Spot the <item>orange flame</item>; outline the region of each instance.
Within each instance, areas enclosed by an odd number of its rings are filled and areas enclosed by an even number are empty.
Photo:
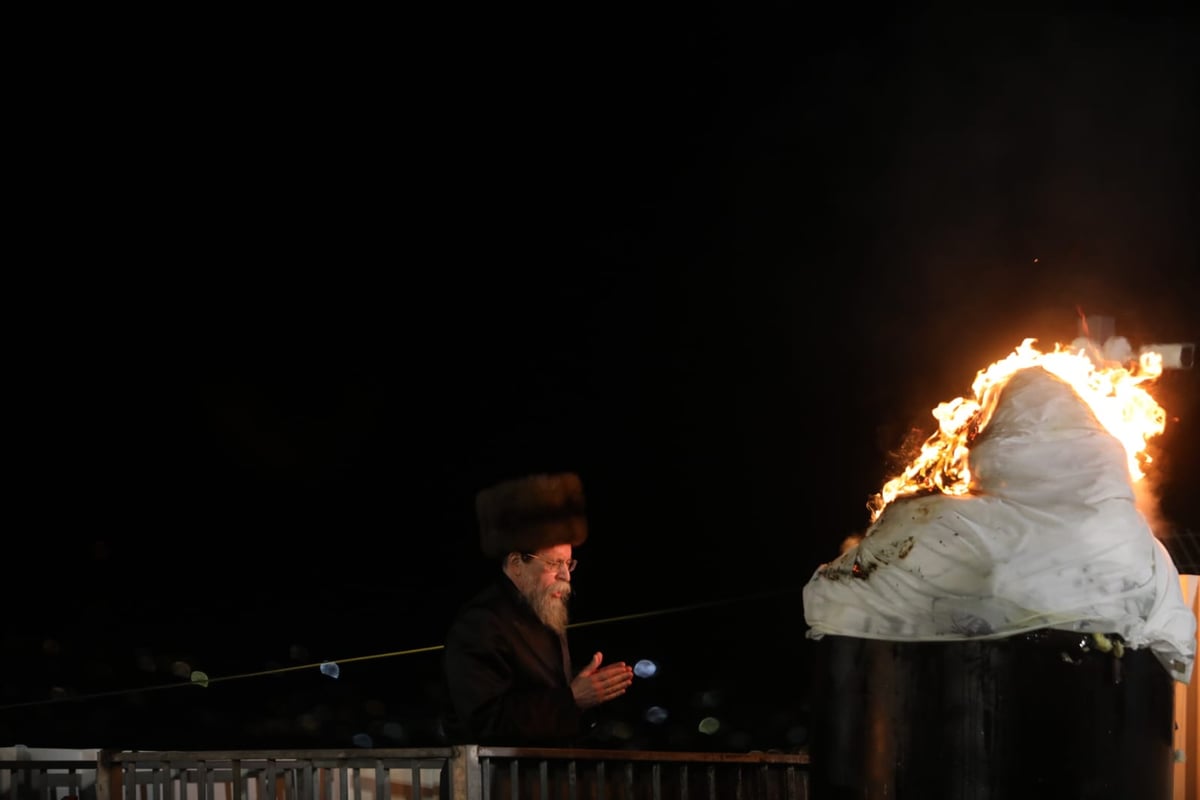
[[[1041,367],[1071,385],[1092,410],[1099,422],[1125,447],[1131,479],[1140,480],[1152,458],[1145,452],[1147,440],[1164,431],[1165,412],[1142,385],[1156,380],[1162,373],[1162,354],[1147,351],[1131,369],[1114,363],[1099,366],[1086,351],[1056,344],[1052,352],[1042,353],[1032,345],[1037,339],[1027,338],[1007,357],[978,372],[972,385],[973,399],[960,397],[940,404],[931,412],[938,421],[938,430],[923,443],[919,454],[901,474],[889,480],[868,504],[873,523],[890,503],[902,497],[939,491],[948,495],[966,495],[971,479],[967,462],[969,444],[987,427],[1001,389],[1013,374],[1029,367]]]

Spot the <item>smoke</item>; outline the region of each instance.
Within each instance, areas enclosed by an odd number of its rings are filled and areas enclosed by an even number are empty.
[[[1142,316],[1161,327],[1191,315],[1191,306],[1180,299],[1197,254],[1194,240],[1197,116],[1194,29],[1163,18],[1088,14],[1054,16],[1014,29],[999,23],[986,41],[954,37],[947,24],[928,19],[916,27],[894,74],[908,113],[896,117],[883,153],[889,195],[884,198],[877,257],[896,276],[881,294],[888,302],[911,301],[941,312],[923,323],[932,340],[954,343],[954,333],[971,332],[964,344],[981,332],[999,328],[1025,310],[1045,305],[1062,307],[1067,318],[1074,303],[1106,310],[1130,326]],[[945,70],[947,52],[958,58],[961,69]],[[935,62],[924,54],[942,53]]]
[[[1162,512],[1161,503],[1161,494],[1158,487],[1148,475],[1133,484],[1136,507],[1145,519],[1155,536],[1161,540],[1172,533],[1174,526]]]

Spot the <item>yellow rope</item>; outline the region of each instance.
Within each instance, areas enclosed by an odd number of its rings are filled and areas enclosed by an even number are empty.
[[[320,668],[325,664],[344,664],[444,650],[444,645],[429,646],[312,663],[217,677],[190,680],[131,689],[116,690],[89,694],[14,703],[0,706],[0,711],[26,707],[74,702],[152,691],[210,684]],[[572,629],[678,613],[729,604],[735,602],[797,591],[800,589],[786,589],[754,596],[698,603],[684,606],[630,614],[569,624],[567,629]]]

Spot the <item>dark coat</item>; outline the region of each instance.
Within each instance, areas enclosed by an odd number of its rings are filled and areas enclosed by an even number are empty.
[[[500,576],[461,608],[446,635],[443,663],[449,705],[443,721],[447,738],[454,743],[510,745],[570,746],[581,731],[581,713],[570,690],[571,667],[566,638],[544,625],[505,574]]]

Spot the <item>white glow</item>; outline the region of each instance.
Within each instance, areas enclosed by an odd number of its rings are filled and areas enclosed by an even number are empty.
[[[657,671],[657,666],[653,661],[646,659],[637,661],[634,667],[634,675],[640,678],[648,678],[654,676]]]

